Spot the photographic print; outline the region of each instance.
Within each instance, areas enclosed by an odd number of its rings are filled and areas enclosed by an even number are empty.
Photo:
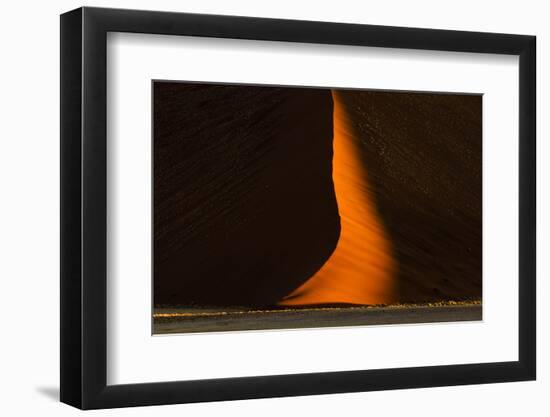
[[[281,329],[482,320],[482,95],[469,94],[221,84],[156,80],[152,82],[153,110],[153,334]]]

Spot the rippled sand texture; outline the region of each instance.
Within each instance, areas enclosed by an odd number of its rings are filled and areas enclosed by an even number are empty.
[[[304,305],[334,303],[373,304],[384,304],[398,301],[399,296],[396,281],[396,265],[392,255],[391,245],[376,208],[372,191],[369,185],[367,168],[361,160],[360,149],[338,93],[333,91],[334,109],[334,137],[333,178],[339,214],[341,218],[341,234],[335,250],[325,264],[307,281],[280,302],[281,305]]]
[[[332,176],[333,142],[333,102],[330,90],[318,89],[154,82],[154,305],[218,306],[272,306],[305,282],[318,271],[334,251],[340,232],[338,211]]]

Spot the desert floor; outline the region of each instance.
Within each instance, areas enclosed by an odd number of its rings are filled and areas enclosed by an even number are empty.
[[[262,310],[228,309],[221,311],[193,308],[158,308],[154,310],[153,319],[153,333],[157,334],[234,331],[331,327],[367,325],[378,325],[467,321],[475,321],[482,320],[482,303],[477,301],[457,302],[382,306],[326,307]]]

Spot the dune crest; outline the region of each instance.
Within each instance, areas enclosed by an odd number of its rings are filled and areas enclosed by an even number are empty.
[[[361,150],[337,92],[333,91],[334,110],[333,171],[332,175],[341,223],[341,233],[335,250],[323,266],[307,281],[279,302],[281,306],[341,303],[364,304],[385,304],[398,301],[398,290],[396,280],[396,264],[392,254],[391,245],[374,203],[374,198],[368,180],[368,172],[361,159]]]

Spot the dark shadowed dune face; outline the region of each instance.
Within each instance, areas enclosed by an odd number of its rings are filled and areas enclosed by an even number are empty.
[[[320,268],[335,248],[340,233],[340,223],[332,178],[333,103],[330,90],[291,88],[201,85],[181,83],[154,82],[154,304],[203,305],[236,305],[253,306],[272,305],[303,283]]]
[[[397,280],[399,284],[399,298],[401,302],[419,302],[450,299],[481,298],[482,286],[482,96],[476,95],[409,93],[370,91],[342,91],[340,95],[360,144],[361,157],[368,168],[370,181],[378,209],[392,244],[393,252],[397,265]]]

